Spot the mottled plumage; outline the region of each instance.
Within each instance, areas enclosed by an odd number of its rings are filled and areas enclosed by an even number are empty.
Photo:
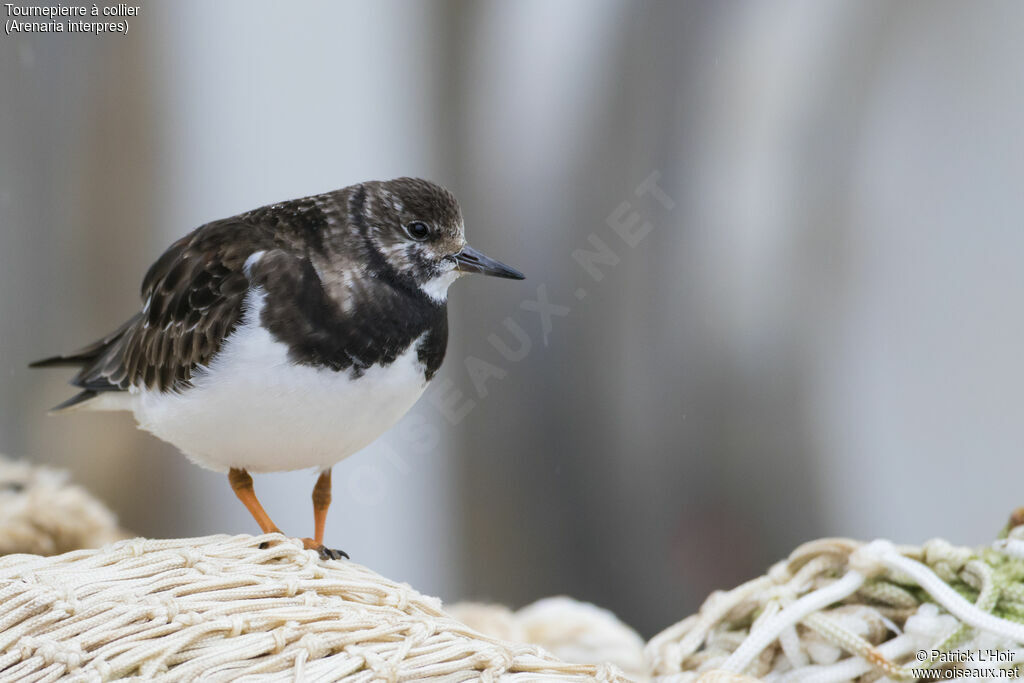
[[[446,304],[425,294],[422,286],[456,265],[450,259],[464,247],[461,210],[449,191],[421,179],[404,178],[386,182],[369,182],[320,195],[274,204],[202,226],[173,244],[150,268],[142,284],[143,308],[117,331],[74,353],[42,360],[32,366],[81,365],[72,383],[84,391],[59,407],[67,407],[95,397],[98,393],[139,388],[162,391],[187,388],[196,368],[207,365],[240,320],[244,298],[250,287],[261,287],[268,295],[262,323],[278,339],[288,345],[295,363],[348,371],[357,376],[374,364],[387,364],[424,332],[430,332],[418,350],[428,381],[442,362],[447,339]],[[426,220],[438,231],[428,248],[401,231],[412,220]],[[247,259],[260,251],[261,257],[246,269]]]
[[[255,498],[247,471],[275,471],[317,466],[325,470],[313,499],[319,514],[326,514],[330,466],[370,443],[408,411],[442,363],[447,341],[446,288],[462,273],[475,272],[517,279],[523,276],[466,245],[460,206],[447,190],[425,180],[404,178],[383,182],[368,182],[320,195],[275,204],[206,224],[176,242],[153,264],[142,282],[142,309],[111,334],[76,352],[39,361],[33,366],[72,365],[80,368],[71,382],[82,391],[59,407],[131,410],[142,427],[176,446],[200,465],[230,472],[233,487],[264,529],[274,528]],[[322,517],[318,516],[318,545],[322,534]]]

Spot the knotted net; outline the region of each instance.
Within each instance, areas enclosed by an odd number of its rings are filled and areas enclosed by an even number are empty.
[[[123,540],[100,550],[81,550],[54,557],[16,555],[0,557],[0,680],[27,681],[77,680],[96,681],[132,676],[170,681],[212,680],[397,681],[434,677],[452,681],[482,680],[625,681],[615,666],[564,663],[534,645],[507,642],[484,635],[445,614],[439,602],[349,561],[321,561],[297,542],[279,535],[163,540]]]
[[[655,681],[659,683],[737,683],[754,680],[809,683],[952,679],[1007,680],[1024,677],[1024,511],[1017,512],[997,542],[974,550],[934,539],[919,547],[829,539],[806,543],[762,576],[734,589],[710,595],[698,613],[666,629],[647,644],[610,612],[566,598],[546,599],[514,612],[500,605],[460,604],[443,611],[439,602],[354,563],[324,561],[281,535],[119,541],[98,550],[76,550],[52,557],[25,554],[0,556],[0,681],[95,681],[129,677],[160,680],[447,681]],[[71,548],[106,543],[123,536],[109,511],[58,472],[0,459],[0,552],[58,553]]]
[[[999,540],[981,549],[958,547],[937,539],[920,546],[896,546],[884,540],[866,544],[844,539],[827,539],[806,543],[764,575],[727,592],[712,593],[698,613],[663,631],[649,642],[645,654],[654,680],[683,683],[696,680],[705,672],[744,673],[764,680],[791,683],[949,679],[1008,680],[1024,678],[1024,521],[1017,512]]]

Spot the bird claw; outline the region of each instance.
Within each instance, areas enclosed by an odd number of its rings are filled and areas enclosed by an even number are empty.
[[[349,559],[349,555],[345,552],[341,550],[328,548],[322,545],[317,548],[320,558],[324,560],[334,560]]]
[[[329,548],[309,538],[302,538],[304,548],[316,550],[321,560],[332,560],[349,559],[348,554],[343,551]]]

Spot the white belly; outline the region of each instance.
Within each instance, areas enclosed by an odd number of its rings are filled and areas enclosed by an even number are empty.
[[[264,295],[254,292],[248,295],[246,317],[217,353],[209,367],[193,374],[192,387],[179,392],[137,391],[131,398],[131,407],[141,427],[174,445],[199,465],[220,471],[237,466],[257,473],[330,466],[365,447],[398,421],[421,395],[426,385],[423,366],[417,358],[418,339],[390,365],[370,367],[359,379],[351,379],[349,370],[338,372],[290,363],[285,345],[275,340],[258,322]]]

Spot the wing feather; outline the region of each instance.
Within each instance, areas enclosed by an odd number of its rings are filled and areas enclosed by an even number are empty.
[[[173,390],[188,386],[197,367],[207,365],[240,320],[245,296],[251,284],[243,266],[253,252],[276,247],[273,230],[230,218],[205,225],[174,243],[152,266],[144,277],[141,293],[144,304],[143,309],[112,334],[73,353],[36,362],[33,366],[80,365],[81,369],[71,382],[84,391],[61,406],[75,405],[106,391],[124,391],[133,386],[162,391]]]

